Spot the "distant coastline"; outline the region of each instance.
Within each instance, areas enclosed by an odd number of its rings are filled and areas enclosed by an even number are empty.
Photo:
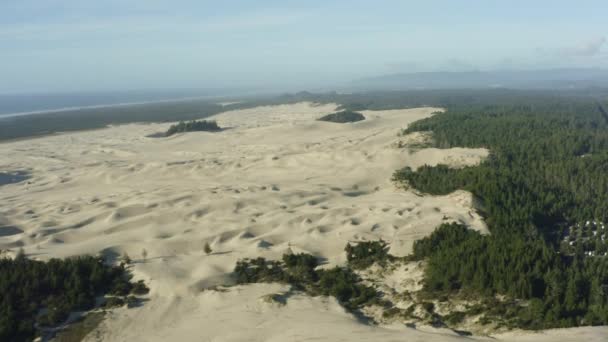
[[[194,97],[188,97],[165,99],[144,101],[140,101],[117,103],[100,104],[81,106],[75,106],[58,108],[27,111],[7,113],[0,113],[0,120],[7,118],[9,118],[32,115],[39,115],[63,112],[71,112],[83,110],[123,107],[143,105],[166,103],[176,103],[195,100],[202,100],[214,98],[217,96],[198,96]]]
[[[229,99],[212,96],[152,101],[125,103],[109,105],[99,105],[7,114],[0,116],[0,142],[4,142],[68,132],[97,129],[106,127],[110,125],[116,125],[140,122],[172,122],[202,119],[221,112],[238,107],[247,106],[242,104],[227,104],[228,102],[218,102]]]

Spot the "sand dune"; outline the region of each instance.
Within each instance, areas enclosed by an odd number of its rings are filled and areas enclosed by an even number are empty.
[[[325,259],[329,265],[345,263],[343,248],[348,241],[384,238],[391,243],[391,253],[404,256],[411,251],[413,241],[431,233],[436,226],[447,220],[460,221],[479,231],[488,232],[483,221],[473,208],[471,195],[461,190],[447,196],[422,196],[395,188],[390,179],[394,169],[406,166],[415,168],[425,164],[449,163],[456,167],[478,163],[488,151],[461,148],[444,150],[395,148],[398,131],[409,123],[430,116],[438,108],[364,112],[368,120],[348,125],[314,121],[337,106],[302,103],[226,112],[213,117],[221,126],[231,128],[220,133],[187,133],[164,138],[146,137],[168,128],[168,124],[129,125],[49,137],[0,145],[0,171],[28,170],[32,177],[26,181],[0,187],[2,225],[13,229],[0,234],[0,248],[24,248],[29,256],[42,259],[74,255],[104,253],[109,259],[126,252],[136,261],[133,270],[138,279],[145,279],[151,287],[150,300],[141,308],[115,310],[89,339],[109,341],[163,341],[167,340],[242,341],[291,341],[312,339],[332,341],[393,341],[464,340],[451,331],[399,326],[380,327],[362,324],[330,298],[312,298],[299,294],[285,294],[284,304],[264,301],[263,296],[287,291],[282,285],[257,285],[233,287],[223,293],[209,288],[230,282],[230,273],[239,258],[259,256],[278,259],[289,247],[296,252],[307,252]],[[599,340],[607,336],[605,328],[585,328],[530,335],[513,334],[500,336],[507,340],[567,340],[571,337]],[[207,256],[202,249],[208,242],[214,252]],[[141,260],[141,250],[147,249],[147,261]]]

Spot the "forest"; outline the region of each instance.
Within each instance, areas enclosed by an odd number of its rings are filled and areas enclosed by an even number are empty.
[[[573,243],[573,248],[567,252],[562,248],[564,237],[574,227],[591,222],[605,222],[608,218],[608,120],[602,108],[602,99],[578,96],[564,97],[540,96],[535,98],[517,97],[499,104],[454,104],[447,106],[447,111],[411,124],[403,133],[432,132],[434,147],[443,148],[457,147],[488,148],[491,156],[479,166],[452,169],[444,165],[422,167],[415,171],[407,168],[395,172],[393,179],[424,193],[442,195],[461,188],[471,192],[483,202],[483,214],[492,235],[486,236],[445,228],[415,244],[415,257],[428,259],[425,280],[426,290],[442,293],[471,292],[487,296],[504,295],[517,300],[529,300],[534,313],[530,319],[518,321],[517,326],[534,329],[586,325],[608,324],[608,257],[590,251],[597,243]]]
[[[64,259],[51,259],[45,262],[29,259],[21,253],[16,258],[0,257],[0,329],[0,341],[30,341],[41,334],[41,329],[54,327],[65,322],[71,312],[89,310],[95,307],[97,296],[112,295],[105,304],[120,305],[137,301],[132,295],[146,294],[149,290],[143,282],[131,282],[129,273],[123,264],[116,266],[107,265],[101,257],[83,256]]]

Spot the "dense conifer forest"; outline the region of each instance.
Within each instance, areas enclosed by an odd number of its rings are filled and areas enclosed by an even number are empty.
[[[0,319],[0,341],[29,341],[40,334],[40,329],[56,327],[66,321],[70,312],[91,310],[96,304],[96,297],[108,294],[116,295],[107,301],[119,305],[124,304],[122,297],[132,294],[143,294],[149,292],[143,282],[132,283],[124,265],[112,266],[106,265],[101,258],[86,256],[63,259],[52,259],[46,262],[31,260],[20,254],[15,259],[0,257]],[[132,302],[136,297],[126,297],[127,302]]]
[[[397,171],[393,176],[396,181],[405,183],[422,192],[437,195],[446,194],[458,189],[468,190],[481,199],[485,218],[491,232],[489,236],[446,227],[415,245],[415,257],[429,259],[426,274],[426,288],[431,291],[456,293],[466,291],[492,296],[499,294],[515,299],[531,300],[529,320],[518,321],[520,327],[539,328],[608,324],[608,259],[602,246],[606,241],[600,236],[606,233],[604,223],[608,218],[608,121],[601,103],[590,97],[543,97],[531,99],[521,97],[498,105],[452,104],[446,112],[415,123],[404,130],[403,134],[422,131],[432,133],[435,147],[484,147],[490,150],[491,156],[479,166],[454,169],[441,165],[434,167],[425,166],[415,171],[408,168]],[[594,225],[587,233],[597,237],[593,244],[570,237],[572,227]],[[567,249],[562,248],[564,239],[570,242]]]

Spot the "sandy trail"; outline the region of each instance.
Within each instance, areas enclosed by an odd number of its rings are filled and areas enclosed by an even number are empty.
[[[480,216],[472,209],[471,195],[461,191],[441,197],[422,196],[396,189],[389,179],[395,169],[406,166],[415,168],[424,164],[448,163],[459,166],[476,164],[488,154],[484,149],[425,149],[417,151],[396,148],[397,132],[409,123],[430,116],[437,108],[365,112],[367,120],[352,124],[319,123],[313,119],[334,111],[336,106],[302,103],[226,112],[213,117],[227,130],[220,133],[190,133],[164,138],[148,138],[150,134],[168,129],[168,124],[128,125],[88,132],[74,133],[0,145],[0,171],[30,170],[31,180],[0,187],[0,223],[13,229],[0,231],[0,248],[23,248],[30,257],[43,258],[102,253],[111,259],[126,251],[136,262],[133,269],[138,279],[145,279],[151,286],[150,300],[141,308],[115,310],[90,339],[109,341],[161,341],[170,340],[237,341],[295,341],[311,339],[333,341],[394,341],[463,340],[452,332],[409,328],[401,326],[378,327],[361,324],[330,298],[312,298],[301,295],[290,296],[283,306],[260,301],[259,297],[286,289],[279,285],[238,286],[224,293],[204,289],[230,281],[229,276],[238,258],[261,256],[278,259],[287,249],[314,254],[331,265],[345,262],[343,248],[348,241],[383,238],[391,243],[391,253],[401,256],[410,253],[413,241],[427,235],[445,219],[460,221],[480,231],[487,230]],[[588,341],[604,339],[608,333],[603,327],[546,332],[547,341],[583,333]],[[208,241],[214,252],[206,256],[202,248]],[[147,261],[140,260],[143,248],[148,252]],[[522,336],[506,335],[505,339],[519,340]]]

